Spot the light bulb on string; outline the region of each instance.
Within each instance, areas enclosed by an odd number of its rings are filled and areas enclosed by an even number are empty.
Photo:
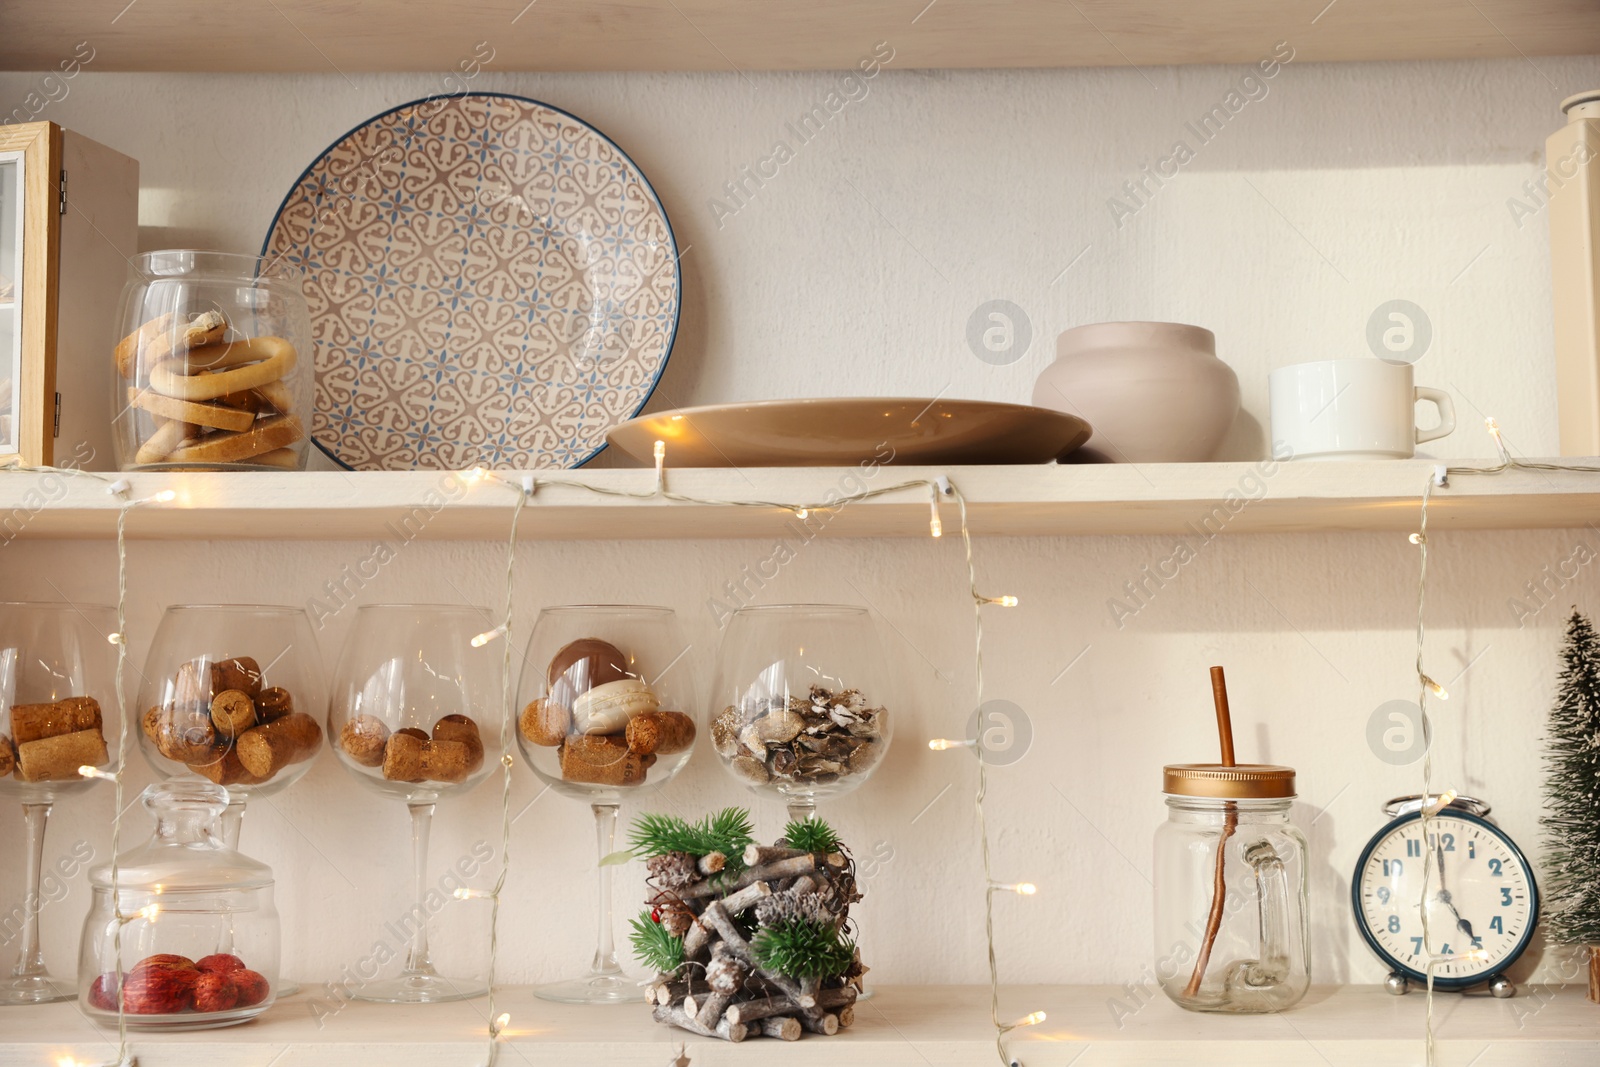
[[[472,638],[470,642],[472,647],[479,648],[502,636],[508,632],[507,624],[503,623],[490,630],[480,633]]]
[[[99,779],[110,781],[118,781],[118,775],[114,773],[105,771],[90,765],[82,765],[77,768],[77,772],[82,778]]]
[[[118,632],[113,632],[107,636],[107,642],[113,645],[118,645],[122,644],[124,639],[122,634]]]
[[[1047,1014],[1043,1011],[1035,1011],[1008,1024],[1004,1024],[1001,1028],[1003,1032],[1039,1024],[1046,1020]]]
[[[453,892],[453,897],[458,900],[482,899],[492,897],[493,893],[466,887],[458,887]]]
[[[1426,544],[1427,540],[1426,535],[1419,532],[1412,532],[1408,538],[1409,542],[1414,545],[1421,545]]]
[[[934,538],[942,538],[943,528],[939,513],[939,488],[936,484],[932,489],[930,501],[930,535]]]
[[[493,1029],[495,1036],[498,1036],[510,1025],[511,1017],[509,1013],[501,1013],[493,1020]]]
[[[1019,606],[1019,599],[1013,595],[1003,595],[998,597],[988,597],[982,598],[982,602],[1008,608]]]
[[[1029,881],[1019,883],[991,883],[990,887],[991,891],[1011,892],[1021,896],[1032,896],[1038,892],[1037,886]]]
[[[654,443],[653,450],[657,492],[661,491],[664,485],[664,464],[666,452],[666,441],[657,439]]]
[[[803,521],[807,519],[809,515],[809,509],[802,507],[800,508],[796,508],[794,512],[796,518]]]
[[[1421,678],[1423,684],[1427,690],[1441,701],[1448,701],[1449,697],[1448,691],[1441,684],[1424,674]]]
[[[935,738],[928,741],[928,747],[934,751],[946,751],[952,749],[966,747],[974,747],[976,743],[973,739],[963,740],[940,738]]]
[[[1493,416],[1485,417],[1485,425],[1493,440],[1503,464],[1510,464],[1510,457],[1497,421]]]

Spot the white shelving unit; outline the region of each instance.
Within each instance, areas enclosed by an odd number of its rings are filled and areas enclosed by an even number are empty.
[[[667,488],[692,497],[816,504],[864,484],[871,489],[947,475],[967,498],[972,529],[981,535],[1181,534],[1341,531],[1410,531],[1416,526],[1421,492],[1435,465],[1425,461],[1408,462],[967,467],[882,467],[863,478],[853,469],[668,470]],[[499,539],[506,534],[512,490],[447,472],[363,473],[183,473],[129,475],[135,499],[173,490],[173,502],[141,507],[128,520],[128,536],[144,539]],[[601,495],[568,485],[541,486],[521,528],[529,539],[650,539],[768,537],[804,527],[827,537],[928,536],[929,490],[922,486],[816,513],[804,523],[785,509],[746,509]],[[1581,527],[1600,520],[1600,474],[1511,471],[1496,475],[1458,475],[1433,493],[1429,519],[1433,529],[1520,529]],[[0,474],[0,543],[17,539],[112,537],[119,503],[97,478],[20,473]],[[615,490],[651,493],[655,479],[650,470],[548,472],[549,477]],[[954,525],[954,504],[946,502],[944,522]]]
[[[1207,1067],[1415,1067],[1422,1062],[1423,997],[1415,993],[1398,999],[1375,987],[1315,987],[1298,1008],[1277,1016],[1194,1015],[1174,1007],[1152,984],[1133,999],[1122,987],[1064,986],[1016,987],[1003,990],[1003,1011],[1046,1010],[1046,1023],[1012,1035],[1008,1047],[1024,1067],[1101,1067],[1105,1064]],[[794,1044],[754,1037],[761,1047],[729,1044],[655,1024],[643,1005],[592,1008],[545,1003],[521,987],[504,991],[495,1006],[513,1017],[499,1064],[651,1067],[687,1063],[700,1067],[754,1063],[835,1067],[975,1067],[996,1062],[986,988],[971,986],[889,987],[857,1006],[855,1026],[833,1039],[807,1035]],[[212,1067],[224,1063],[306,1067],[433,1067],[485,1062],[484,1000],[414,1007],[321,1001],[310,987],[245,1027],[147,1036],[133,1030],[131,1044],[142,1067]],[[1544,988],[1512,1001],[1440,993],[1436,1000],[1440,1067],[1590,1067],[1600,1061],[1600,1026],[1581,986]],[[104,1063],[115,1057],[115,1033],[94,1025],[69,1003],[0,1012],[0,1062],[43,1065]],[[1114,1022],[1111,1004],[1120,1002],[1133,1012]]]

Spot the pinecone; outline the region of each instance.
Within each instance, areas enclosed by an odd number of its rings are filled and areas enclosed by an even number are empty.
[[[802,920],[830,924],[834,921],[834,913],[820,895],[813,892],[797,896],[790,893],[776,894],[762,899],[755,906],[758,921],[763,925],[771,925],[788,920]]]
[[[672,936],[680,938],[684,937],[694,922],[694,915],[687,907],[675,903],[660,907],[661,925],[666,932]]]
[[[733,994],[739,990],[748,972],[744,964],[731,955],[719,955],[712,959],[705,969],[706,980],[714,991],[726,994]]]
[[[686,852],[674,851],[651,857],[646,864],[649,874],[662,889],[679,889],[697,880],[698,874],[696,858]]]

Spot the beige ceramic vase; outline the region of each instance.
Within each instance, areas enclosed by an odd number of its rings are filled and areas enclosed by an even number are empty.
[[[1077,327],[1058,335],[1056,361],[1039,374],[1032,404],[1083,417],[1094,429],[1089,441],[1071,459],[1078,462],[1199,462],[1209,460],[1221,445],[1239,411],[1240,393],[1236,373],[1216,356],[1213,332],[1193,325],[1151,322],[1108,322]]]

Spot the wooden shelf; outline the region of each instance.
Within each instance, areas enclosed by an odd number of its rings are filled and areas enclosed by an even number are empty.
[[[1374,987],[1315,988],[1294,1011],[1280,1015],[1230,1017],[1182,1012],[1151,985],[1137,999],[1120,987],[1020,987],[1003,990],[1002,1013],[1048,1012],[1045,1024],[1015,1033],[1008,1046],[1025,1067],[1184,1064],[1193,1067],[1343,1067],[1410,1067],[1422,1061],[1424,997],[1415,993],[1397,999]],[[512,1016],[499,1064],[604,1064],[608,1067],[653,1067],[678,1062],[680,1046],[694,1067],[772,1062],[790,1065],[901,1067],[995,1063],[987,990],[977,986],[881,987],[872,999],[858,1005],[855,1026],[832,1039],[808,1035],[794,1043],[735,1046],[654,1024],[643,1005],[588,1007],[542,1003],[524,988],[502,991],[495,1005]],[[232,1029],[130,1036],[140,1067],[216,1067],[229,1064],[292,1064],[296,1067],[428,1067],[485,1062],[484,1000],[413,1007],[349,1003],[317,1020],[315,986]],[[1438,1063],[1479,1067],[1600,1063],[1600,1034],[1582,988],[1546,986],[1508,1001],[1440,994],[1436,1003]],[[83,1064],[114,1060],[115,1034],[90,1023],[72,1003],[0,1010],[0,1063],[58,1064],[68,1055]],[[1117,1026],[1108,1005],[1115,1000],[1132,1010]]]
[[[1404,0],[1075,0],[990,0],[977,4],[955,0],[771,0],[761,3],[712,0],[488,0],[468,5],[389,2],[385,0],[280,0],[270,5],[218,4],[211,0],[56,0],[9,5],[0,49],[0,69],[52,70],[90,43],[94,71],[429,72],[488,71],[853,69],[882,40],[895,50],[891,68],[1065,67],[1257,62],[1281,39],[1295,48],[1295,62],[1576,55],[1600,53],[1600,14],[1591,0]]]
[[[967,497],[972,530],[984,535],[1174,534],[1203,540],[1223,532],[1406,531],[1416,528],[1421,491],[1434,465],[1424,460],[1362,463],[1206,464],[918,468],[884,467],[857,483],[854,469],[668,470],[669,489],[706,499],[816,503],[859,484],[874,488],[947,474]],[[487,482],[468,486],[449,473],[141,473],[128,476],[136,499],[171,489],[174,501],[137,508],[128,518],[128,535],[139,539],[469,540],[505,537],[513,491]],[[782,508],[737,508],[601,495],[568,485],[542,486],[520,526],[523,537],[548,540],[928,536],[930,490],[919,486],[812,515],[804,522]],[[1433,494],[1429,525],[1435,529],[1577,528],[1600,520],[1600,474],[1513,471],[1494,476],[1457,476]],[[0,540],[113,537],[119,503],[98,478],[26,473],[0,473]],[[614,490],[650,492],[655,478],[650,470],[551,472],[547,475]],[[942,506],[944,528],[954,533],[956,518],[953,502]]]

